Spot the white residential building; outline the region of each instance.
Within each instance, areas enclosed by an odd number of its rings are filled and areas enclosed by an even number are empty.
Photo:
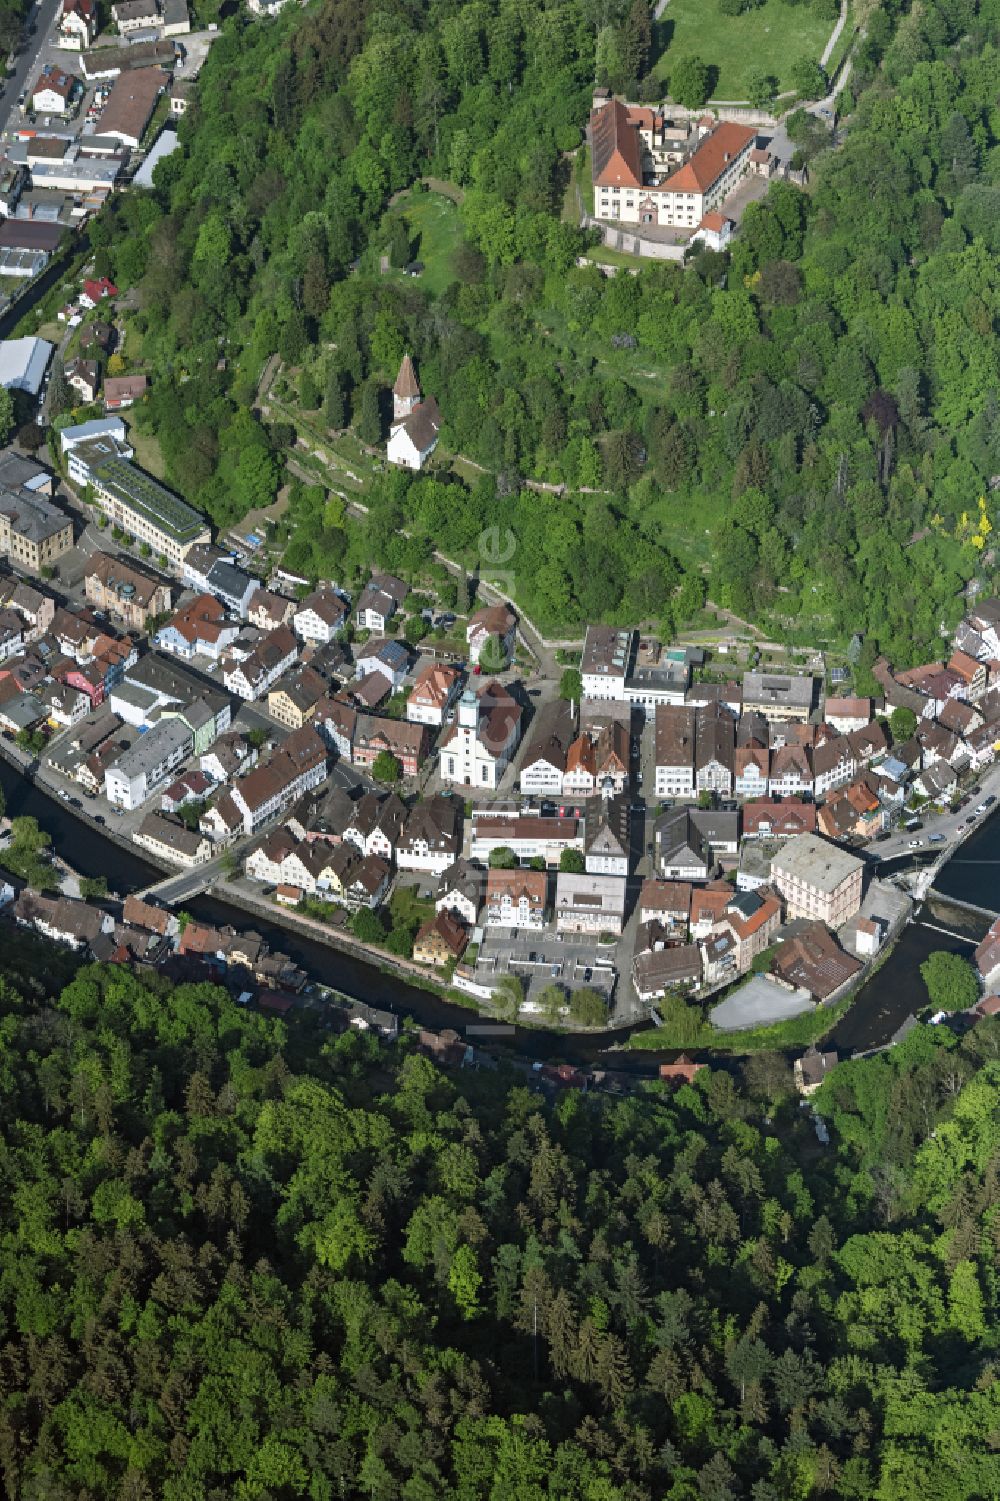
[[[439,912],[443,910],[454,912],[472,928],[476,923],[485,898],[486,872],[483,868],[461,858],[447,868],[441,875],[435,895],[435,910]]]
[[[395,855],[397,867],[401,870],[414,870],[441,875],[455,862],[461,851],[461,809],[459,800],[451,795],[440,795],[415,804],[410,811],[396,844]]]
[[[194,740],[190,729],[179,717],[162,721],[137,739],[105,773],[105,792],[110,803],[127,810],[137,809],[156,791],[165,784],[173,771],[193,750]]]
[[[292,619],[292,629],[301,640],[314,645],[319,644],[326,645],[336,638],[344,628],[347,614],[347,605],[333,590],[319,590],[305,598],[296,609]]]
[[[407,702],[406,718],[409,722],[437,726],[442,726],[461,689],[461,676],[457,669],[434,663],[427,666],[417,677]]]
[[[247,701],[254,701],[266,695],[275,682],[291,667],[298,657],[299,646],[291,631],[284,627],[279,627],[260,640],[251,651],[237,659],[235,646],[228,654],[229,659],[223,671],[223,681],[226,689]]]
[[[489,870],[487,877],[486,901],[481,921],[486,925],[539,930],[544,927],[548,880],[545,871],[519,870]]]
[[[742,800],[757,801],[768,797],[770,754],[768,750],[755,747],[738,747],[734,754],[734,788],[736,796]]]
[[[243,819],[243,833],[252,835],[272,818],[291,806],[301,795],[321,783],[326,777],[327,760],[323,742],[309,725],[290,734],[280,749],[265,763],[233,783],[228,793]]]
[[[850,782],[858,772],[858,762],[851,743],[845,734],[835,737],[813,751],[813,771],[814,777],[813,794],[817,800],[826,797],[828,793]]]
[[[695,747],[696,743],[696,710],[682,705],[661,705],[656,708],[655,729],[655,793],[660,798],[689,798],[694,796],[696,785]]]
[[[132,836],[133,842],[161,858],[186,868],[205,863],[211,858],[213,852],[210,841],[204,834],[191,831],[181,822],[157,812],[151,812],[144,818],[142,823]]]
[[[824,716],[826,723],[842,734],[848,734],[853,730],[862,729],[873,719],[873,706],[871,698],[849,697],[830,697],[826,699]]]
[[[97,0],[63,0],[62,14],[56,40],[58,46],[70,50],[81,51],[94,45],[98,32]]]
[[[598,625],[590,625],[587,629],[581,663],[582,689],[585,698],[625,701],[626,697],[626,683],[635,650],[636,632]]]
[[[356,609],[357,623],[360,628],[383,634],[387,624],[404,602],[409,592],[408,587],[400,578],[384,573],[374,574],[358,599]]]
[[[513,610],[504,604],[482,607],[469,618],[466,629],[466,638],[471,664],[478,664],[483,648],[491,637],[498,639],[506,656],[509,657],[513,650],[516,637],[517,618]]]

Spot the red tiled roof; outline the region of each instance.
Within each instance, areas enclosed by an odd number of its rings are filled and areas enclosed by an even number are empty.
[[[948,670],[955,673],[966,682],[971,682],[982,667],[980,663],[966,653],[957,649],[952,655],[947,665]]]
[[[197,640],[216,641],[225,626],[225,610],[221,603],[210,594],[202,594],[176,611],[169,624],[190,644]]]
[[[639,136],[637,130],[630,124],[628,111],[617,99],[609,103],[591,116],[592,147],[595,185],[642,187],[642,179]]]
[[[490,869],[487,878],[487,899],[506,894],[514,902],[518,902],[523,895],[531,906],[544,907],[547,894],[547,872],[522,869],[505,870],[499,869]]]
[[[416,704],[427,704],[440,709],[447,703],[459,675],[456,669],[438,664],[430,664],[420,674],[416,680],[409,700]]]
[[[692,883],[663,881],[655,878],[646,878],[641,887],[638,906],[642,910],[658,910],[662,912],[683,912],[687,914],[690,910],[692,895]]]
[[[666,191],[705,192],[717,181],[731,160],[738,156],[757,135],[753,129],[724,121],[703,142],[688,161],[660,185]]]
[[[568,747],[566,762],[566,775],[581,769],[594,775],[596,770],[596,761],[594,747],[588,736],[582,734]]]

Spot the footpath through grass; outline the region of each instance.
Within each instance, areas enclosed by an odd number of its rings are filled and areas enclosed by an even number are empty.
[[[764,5],[734,17],[721,14],[718,0],[669,0],[658,28],[664,48],[652,71],[658,79],[669,79],[671,69],[681,57],[697,56],[719,72],[713,88],[713,98],[736,101],[746,99],[749,76],[758,71],[776,76],[781,90],[790,89],[793,66],[803,58],[817,62],[832,33],[834,22],[820,15],[812,3],[788,4],[783,0],[767,0]]]

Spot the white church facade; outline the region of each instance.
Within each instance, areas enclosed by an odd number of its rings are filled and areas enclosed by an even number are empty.
[[[422,397],[411,355],[406,354],[403,358],[393,390],[393,417],[387,449],[388,461],[418,472],[436,448],[441,421],[440,412],[434,397]]]

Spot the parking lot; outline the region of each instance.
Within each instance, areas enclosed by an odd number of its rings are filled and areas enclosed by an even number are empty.
[[[529,1001],[548,985],[554,983],[573,988],[588,985],[612,1001],[617,981],[618,944],[599,943],[595,937],[573,934],[560,934],[549,928],[542,931],[522,934],[506,928],[488,927],[483,930],[483,938],[477,963],[477,978],[487,984],[507,972],[517,975],[525,982]]]

